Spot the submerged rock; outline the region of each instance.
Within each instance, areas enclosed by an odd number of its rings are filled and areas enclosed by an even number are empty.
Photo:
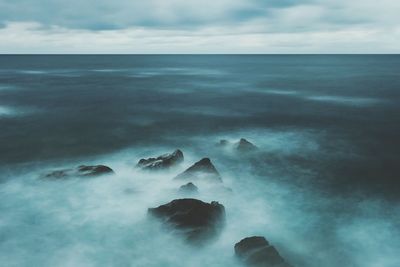
[[[264,237],[258,236],[252,236],[254,237],[243,238],[240,242],[236,243],[234,248],[236,256],[243,262],[248,266],[261,267],[291,267],[280,255],[273,245],[272,247],[269,243]]]
[[[104,165],[96,165],[92,166],[82,165],[78,167],[77,172],[82,176],[96,176],[104,174],[110,174],[115,172],[109,167]]]
[[[186,184],[181,186],[179,189],[179,192],[184,193],[198,193],[198,187],[191,182],[190,182]]]
[[[195,199],[177,199],[156,208],[149,208],[148,213],[157,218],[162,220],[164,224],[175,229],[184,236],[187,241],[195,243],[202,243],[216,237],[225,222],[225,210],[224,206],[215,201],[208,203]]]
[[[150,170],[164,169],[169,168],[176,165],[180,163],[185,159],[181,150],[178,149],[174,151],[175,152],[165,154],[155,158],[140,159],[137,165],[139,167],[143,169]]]
[[[45,175],[46,178],[51,178],[60,179],[65,178],[69,176],[70,176],[73,171],[73,169],[62,169],[64,170],[59,170],[53,171]]]
[[[106,174],[114,174],[114,172],[110,167],[103,165],[82,165],[74,169],[67,169],[57,170],[49,173],[44,176],[47,178],[51,178],[58,179],[67,178],[73,176],[82,176],[80,177],[89,176],[98,176]]]
[[[191,180],[193,181],[200,180],[218,182],[222,182],[222,179],[219,173],[209,158],[203,158],[187,169],[182,173],[176,176],[174,179],[181,180]]]
[[[229,149],[234,150],[241,152],[246,152],[253,151],[258,149],[259,148],[244,138],[242,138],[237,142],[231,142],[227,140],[223,139],[219,141],[216,145],[217,147]]]
[[[247,140],[243,138],[241,138],[239,142],[236,145],[236,149],[239,151],[244,152],[253,151],[258,149],[257,146],[256,146]]]

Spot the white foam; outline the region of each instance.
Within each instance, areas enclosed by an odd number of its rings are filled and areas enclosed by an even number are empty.
[[[139,171],[133,167],[140,158],[154,156],[173,151],[175,147],[152,147],[127,149],[116,153],[69,163],[54,162],[53,167],[71,167],[83,164],[105,164],[115,169],[116,175],[85,179],[76,178],[53,181],[37,179],[38,175],[46,171],[43,167],[19,177],[13,177],[0,186],[0,204],[2,241],[0,245],[0,261],[7,266],[191,266],[239,266],[233,255],[233,245],[242,238],[253,235],[264,235],[294,266],[325,267],[350,266],[398,266],[400,260],[393,252],[399,241],[394,234],[399,231],[390,227],[391,220],[378,211],[389,206],[374,208],[371,215],[379,221],[366,220],[368,215],[355,213],[353,217],[341,218],[328,208],[347,206],[351,200],[329,199],[323,194],[312,190],[306,182],[300,187],[293,184],[280,182],[274,174],[261,177],[254,173],[243,158],[233,162],[217,153],[213,143],[215,136],[204,136],[192,139],[197,146],[203,146],[205,150],[195,150],[191,147],[183,147],[185,162],[175,169],[159,173]],[[225,185],[233,189],[232,193],[223,192],[211,184],[197,182],[200,192],[197,198],[207,201],[217,200],[226,207],[227,225],[217,240],[202,248],[193,248],[184,244],[181,239],[146,217],[147,208],[166,203],[173,199],[183,197],[176,191],[184,182],[171,180],[176,175],[204,156],[209,156],[222,175]],[[231,132],[228,138],[235,140],[244,136],[264,150],[270,149],[278,154],[315,153],[318,149],[318,133],[297,131],[255,131]],[[328,240],[318,229],[329,222],[329,234],[334,238]],[[344,264],[340,265],[340,259],[352,258]],[[369,202],[361,210],[373,208]],[[271,170],[275,166],[265,166]],[[393,216],[393,222],[399,217]]]
[[[22,70],[18,72],[24,74],[37,75],[41,75],[50,73],[49,71],[39,70]]]
[[[13,116],[17,114],[17,113],[13,108],[5,106],[0,106],[0,116]]]
[[[307,96],[306,99],[314,101],[331,103],[344,105],[357,106],[370,106],[375,105],[383,101],[381,99],[369,98],[358,97],[342,96],[335,96],[323,95],[321,96]]]

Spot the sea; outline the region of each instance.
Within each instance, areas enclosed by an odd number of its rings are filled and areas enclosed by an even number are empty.
[[[0,55],[0,266],[72,266],[165,267],[242,266],[234,252],[234,244],[247,236],[265,236],[287,262],[296,267],[400,267],[400,55]],[[221,174],[225,191],[203,183],[196,198],[206,202],[217,201],[225,206],[226,224],[215,240],[201,247],[189,245],[170,229],[166,229],[147,215],[147,209],[184,197],[177,190],[183,183],[172,178],[205,156],[209,158]],[[104,164],[112,168],[116,174],[89,178],[45,179],[43,175],[54,170],[84,165]],[[144,171],[135,167],[139,159],[159,156],[181,148],[185,161],[175,168],[159,171]],[[227,140],[233,144],[243,137],[259,148],[249,153],[216,146],[220,140]]]

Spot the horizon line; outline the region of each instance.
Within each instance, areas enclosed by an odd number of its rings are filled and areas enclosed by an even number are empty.
[[[272,56],[277,55],[275,56],[290,55],[324,55],[400,55],[400,53],[0,53],[0,56],[38,56],[45,55],[43,56],[60,55],[76,55],[81,56],[79,55],[96,56],[106,55],[119,56],[150,56],[154,55],[155,56],[186,56],[184,55],[193,56],[214,55],[249,56],[253,55],[254,56]]]

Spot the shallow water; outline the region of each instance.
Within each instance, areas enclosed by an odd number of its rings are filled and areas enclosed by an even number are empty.
[[[396,267],[400,265],[397,250],[400,246],[398,173],[399,169],[399,77],[400,57],[396,56],[0,56],[0,108],[0,170],[0,262],[5,266],[240,266],[233,256],[233,245],[248,235],[264,235],[293,266],[347,266]],[[227,223],[217,240],[200,249],[192,248],[145,216],[147,209],[180,197],[176,190],[182,183],[171,180],[175,175],[203,157],[210,157],[223,177],[224,185],[233,189],[232,194],[208,184],[199,184],[199,199],[206,201],[218,200],[226,207]],[[117,175],[94,178],[50,181],[38,178],[48,170],[93,163],[109,165]],[[175,169],[161,173],[140,172],[133,167],[140,158],[171,152],[180,147],[185,155],[185,162]],[[214,146],[221,139],[235,140],[246,137],[261,149],[246,156]]]

